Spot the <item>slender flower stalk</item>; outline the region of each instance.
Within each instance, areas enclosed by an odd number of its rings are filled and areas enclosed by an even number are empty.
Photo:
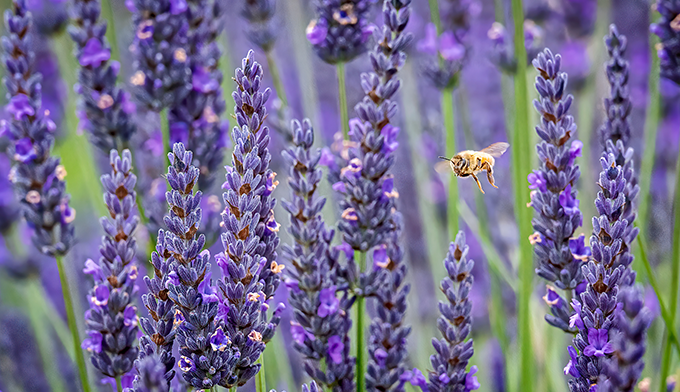
[[[94,284],[88,295],[90,309],[85,312],[85,321],[88,338],[83,341],[82,348],[90,352],[91,363],[105,376],[118,378],[130,371],[139,351],[136,340],[138,331],[138,321],[137,310],[133,303],[136,292],[136,280],[139,273],[134,261],[137,247],[134,235],[140,218],[134,213],[136,193],[134,189],[137,177],[132,173],[132,157],[129,150],[124,150],[121,157],[116,150],[111,150],[110,156],[111,172],[101,176],[101,182],[105,190],[104,200],[108,210],[108,216],[101,217],[100,222],[105,233],[103,237],[98,261],[86,260],[84,272],[93,276]]]
[[[174,304],[176,337],[178,341],[180,358],[178,364],[184,378],[192,387],[208,389],[218,385],[224,379],[231,385],[237,377],[232,372],[240,354],[232,348],[230,338],[216,320],[218,312],[218,298],[215,290],[211,287],[210,254],[208,250],[202,250],[205,245],[205,235],[197,235],[201,220],[202,211],[200,205],[202,195],[200,191],[194,193],[194,186],[198,183],[199,169],[192,165],[193,157],[191,152],[186,150],[183,144],[177,142],[173,148],[173,153],[169,153],[170,164],[167,177],[171,189],[166,195],[170,208],[164,220],[169,229],[165,237],[168,247],[170,270],[166,286],[168,290],[167,295]]]
[[[198,188],[204,192],[209,192],[214,184],[218,168],[222,166],[226,141],[226,133],[227,123],[220,119],[226,108],[221,87],[223,76],[219,66],[221,53],[216,41],[223,28],[223,5],[221,1],[201,0],[187,0],[187,11],[188,27],[186,53],[186,61],[191,71],[191,91],[182,99],[173,105],[168,114],[170,142],[183,142],[193,154],[194,160],[193,164],[199,168],[201,174],[198,180]]]
[[[235,114],[238,124],[232,131],[234,146],[231,165],[227,167],[224,200],[227,207],[223,215],[223,226],[225,231],[220,238],[225,251],[216,255],[216,260],[223,273],[223,277],[218,283],[220,302],[220,317],[224,320],[226,333],[240,353],[240,358],[236,365],[237,381],[223,379],[220,385],[229,388],[243,385],[258,373],[261,365],[258,361],[268,342],[272,339],[280,319],[280,314],[284,307],[281,303],[267,322],[269,304],[280,282],[280,274],[285,267],[276,263],[279,225],[275,220],[273,210],[275,203],[272,193],[276,187],[275,174],[269,167],[271,156],[268,149],[269,139],[269,128],[263,124],[267,114],[265,105],[271,93],[269,89],[260,92],[263,70],[254,58],[252,49],[235,73],[236,89],[232,95],[235,101]]]
[[[611,329],[616,327],[615,320],[615,311],[617,307],[619,287],[626,284],[631,276],[634,282],[634,273],[623,264],[617,263],[617,256],[628,239],[629,229],[632,225],[623,217],[622,213],[626,198],[624,191],[627,182],[624,168],[618,165],[614,154],[605,152],[600,160],[602,170],[598,184],[601,189],[595,202],[599,216],[593,218],[593,234],[590,239],[592,250],[592,258],[582,268],[582,274],[586,281],[586,287],[572,302],[572,306],[575,311],[570,320],[570,327],[579,329],[569,349],[571,359],[564,371],[574,377],[569,381],[570,391],[575,392],[587,392],[598,380],[603,373],[604,364],[610,359],[614,351],[611,341],[615,334]]]
[[[371,268],[367,272],[363,272],[366,253],[377,246],[388,245],[394,228],[392,214],[398,194],[394,188],[394,180],[388,172],[395,160],[394,152],[397,148],[399,129],[389,122],[396,116],[397,104],[392,100],[401,85],[396,75],[405,62],[404,50],[411,41],[411,35],[404,32],[410,16],[410,1],[388,1],[383,2],[383,14],[384,26],[376,32],[376,47],[370,54],[373,72],[362,74],[361,83],[365,96],[355,107],[358,118],[350,120],[350,140],[344,142],[341,154],[342,169],[332,160],[328,161],[334,189],[345,196],[340,202],[342,217],[339,226],[344,242],[357,254],[356,263],[353,256],[349,258],[350,281],[359,297],[357,301],[357,343],[359,347],[357,354],[357,391],[364,391],[366,369],[363,368],[365,355],[362,342],[364,333],[363,316],[365,311],[363,297],[373,296],[378,288],[388,284],[390,274],[381,273],[381,269]],[[392,357],[390,361],[390,368],[399,366],[404,357]],[[377,383],[385,381],[380,379],[373,380]]]
[[[514,190],[515,214],[520,239],[519,248],[519,266],[518,277],[521,284],[517,298],[518,342],[520,349],[519,363],[520,383],[527,392],[532,392],[534,380],[532,376],[534,365],[534,357],[531,338],[530,323],[530,302],[534,287],[533,282],[534,267],[530,244],[523,240],[530,235],[530,227],[531,215],[526,206],[530,200],[525,188],[525,180],[530,171],[530,162],[528,158],[530,156],[529,109],[527,77],[525,72],[519,72],[514,76],[515,106],[513,140],[511,144],[513,186]],[[527,63],[525,46],[520,44],[525,39],[524,24],[515,22],[514,27],[514,44],[518,70],[526,70]],[[517,21],[524,21],[524,13],[521,0],[511,0],[512,20]]]
[[[444,339],[433,338],[432,342],[436,352],[430,359],[433,370],[429,372],[427,387],[431,392],[448,391],[463,391],[468,392],[479,388],[479,383],[474,375],[477,371],[477,367],[473,366],[467,372],[467,365],[474,352],[472,339],[468,339],[471,332],[471,304],[469,296],[474,279],[471,273],[475,262],[468,259],[469,248],[466,243],[465,235],[462,231],[457,234],[455,242],[451,242],[444,264],[448,276],[441,281],[441,289],[447,298],[446,302],[440,302],[439,308],[441,313],[437,325]]]
[[[136,130],[130,116],[135,110],[126,91],[116,86],[120,65],[117,61],[111,61],[111,48],[106,38],[107,21],[100,18],[101,11],[101,4],[99,0],[78,0],[73,3],[72,11],[74,23],[68,30],[71,37],[76,44],[76,56],[80,65],[78,72],[78,82],[76,89],[80,96],[78,113],[81,127],[87,130],[93,144],[106,153],[111,149],[121,150],[129,145],[130,140]]]
[[[8,103],[5,109],[11,118],[8,124],[3,121],[1,135],[10,138],[8,154],[14,162],[9,177],[21,206],[21,213],[33,232],[32,242],[40,252],[55,257],[57,263],[68,322],[72,335],[77,367],[84,392],[90,391],[83,353],[79,347],[80,339],[63,257],[74,243],[74,228],[75,210],[69,206],[69,197],[65,192],[65,181],[66,171],[58,158],[50,155],[54,144],[55,123],[49,118],[49,112],[42,110],[41,75],[35,71],[34,35],[31,14],[27,12],[25,0],[14,0],[10,9],[5,10],[4,17],[8,35],[3,38],[3,50],[2,61],[7,71],[3,81],[7,91]]]
[[[289,266],[286,284],[289,288],[289,304],[295,309],[291,329],[296,349],[304,358],[304,371],[328,391],[345,392],[354,391],[354,358],[349,356],[350,344],[348,335],[350,328],[349,309],[353,302],[346,290],[338,300],[336,293],[338,287],[344,283],[340,278],[341,270],[338,264],[339,250],[331,245],[335,231],[326,227],[321,212],[327,199],[318,196],[316,192],[323,175],[321,169],[317,166],[321,158],[320,150],[313,149],[314,133],[310,121],[306,119],[300,124],[297,120],[292,123],[293,143],[282,155],[290,167],[288,180],[291,190],[291,200],[282,202],[283,207],[290,215],[290,233],[294,240],[293,245],[284,245],[283,256]]]
[[[644,367],[643,357],[646,350],[646,335],[653,318],[648,308],[644,307],[644,292],[641,287],[630,287],[620,290],[617,299],[622,306],[615,311],[615,334],[611,341],[614,352],[611,360],[604,365],[603,374],[606,376],[601,376],[601,380],[598,384],[598,392],[633,392]]]
[[[541,116],[541,123],[536,129],[541,140],[537,147],[540,165],[538,169],[528,176],[531,192],[531,205],[536,212],[532,224],[536,232],[529,237],[538,260],[536,274],[550,282],[545,300],[551,309],[552,314],[544,316],[548,323],[567,332],[574,332],[574,328],[569,326],[569,318],[571,311],[568,304],[552,285],[566,292],[567,299],[573,295],[573,291],[582,281],[581,267],[590,255],[590,250],[585,244],[585,236],[573,238],[575,230],[581,225],[583,220],[577,197],[576,185],[580,175],[580,168],[575,162],[581,151],[582,143],[575,138],[576,125],[569,111],[574,98],[570,95],[565,96],[568,76],[560,70],[561,55],[554,55],[547,49],[535,59],[533,63],[539,74],[535,86],[539,93],[539,99],[534,101],[534,106]]]

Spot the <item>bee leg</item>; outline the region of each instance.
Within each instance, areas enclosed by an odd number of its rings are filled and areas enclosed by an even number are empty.
[[[486,193],[483,190],[480,182],[476,175],[473,173],[471,173],[471,175],[474,179],[476,182],[478,186],[480,191],[484,194]]]
[[[498,189],[494,182],[493,171],[493,170],[492,166],[487,163],[485,166],[486,166],[487,179],[492,186]]]

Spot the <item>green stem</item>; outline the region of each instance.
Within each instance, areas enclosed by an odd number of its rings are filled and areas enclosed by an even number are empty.
[[[648,280],[656,295],[660,307],[661,315],[667,329],[669,338],[678,353],[680,353],[680,341],[679,341],[671,320],[671,316],[666,305],[651,265],[648,259],[646,251],[647,246],[646,241],[642,236],[638,236],[637,242],[639,244],[636,248],[636,258],[640,259],[644,267]]]
[[[670,320],[669,331],[675,331],[675,319],[677,311],[678,297],[678,291],[680,280],[680,187],[680,158],[679,156],[676,167],[675,190],[673,205],[674,216],[673,219],[673,230],[671,264],[670,312]],[[670,339],[667,337],[665,340],[662,361],[661,377],[660,380],[664,381],[668,377],[672,360],[672,355]]]
[[[266,387],[265,372],[264,353],[262,353],[259,358],[258,357],[257,363],[261,364],[261,365],[260,369],[256,375],[256,392],[267,392]]]
[[[340,109],[341,125],[344,139],[347,140],[349,131],[349,118],[346,92],[345,71],[345,64],[341,62],[337,64],[337,73],[338,83],[339,99]]]
[[[529,173],[530,151],[530,139],[528,119],[529,106],[527,92],[527,73],[525,72],[527,65],[526,50],[523,44],[524,40],[524,34],[523,25],[524,17],[521,0],[512,0],[512,15],[514,23],[514,37],[516,56],[518,64],[518,71],[515,75],[515,100],[516,106],[515,125],[513,134],[512,159],[516,219],[519,230],[519,272],[520,286],[518,298],[518,344],[520,348],[519,364],[520,368],[520,377],[519,384],[524,392],[532,392],[534,383],[532,376],[532,371],[534,364],[530,327],[530,302],[533,289],[533,252],[528,240],[531,230],[531,218],[530,211],[526,206],[529,201],[529,193],[527,187],[527,177]]]
[[[435,25],[437,32],[439,36],[442,32],[442,30],[439,9],[438,0],[428,0],[429,4],[431,21]]]
[[[453,89],[446,89],[442,91],[441,100],[446,146],[447,157],[452,157],[457,153],[455,137],[456,136],[453,97]],[[454,242],[459,229],[459,220],[457,206],[459,194],[457,178],[453,172],[452,177],[449,183],[449,189],[447,210],[447,214],[449,229],[449,239]]]
[[[27,311],[36,340],[46,378],[53,392],[65,391],[61,377],[55,364],[55,359],[53,355],[53,342],[49,328],[49,324],[45,322],[41,305],[39,302],[43,301],[41,289],[37,286],[41,286],[40,281],[36,278],[32,278],[24,285],[25,295],[30,301]]]
[[[162,141],[164,148],[166,152],[164,159],[167,159],[167,153],[170,153],[172,151],[172,147],[170,144],[170,136],[168,116],[169,108],[165,108],[159,113],[160,119],[160,127],[162,135]]]
[[[658,41],[656,35],[650,33],[650,49],[652,52],[651,57],[652,61],[648,83],[649,87],[649,99],[647,110],[644,133],[645,137],[644,141],[645,155],[643,153],[639,177],[640,181],[639,216],[638,221],[643,229],[646,227],[648,221],[649,201],[652,173],[654,164],[657,133],[661,115],[661,100],[659,90],[659,79],[660,75],[659,61],[656,51],[655,46]]]
[[[362,392],[366,391],[365,381],[365,377],[367,365],[365,333],[366,322],[365,317],[365,298],[361,296],[357,298],[356,305],[357,314],[356,321],[356,344],[357,352],[356,356],[357,360],[356,377],[357,392]],[[355,257],[357,261],[358,268],[362,271],[365,267],[366,261],[366,253],[364,252],[355,251]]]
[[[83,390],[83,392],[90,392],[90,386],[88,380],[87,370],[84,358],[83,352],[80,346],[80,340],[76,318],[65,266],[61,256],[56,256],[55,258],[57,263],[62,291],[67,317],[68,325],[72,335],[74,351],[78,370]]]
[[[122,389],[121,376],[115,377],[116,383],[117,392],[122,392]]]
[[[266,57],[269,70],[278,98],[283,102],[283,106],[288,106],[287,98],[283,84],[281,80],[278,68],[271,50],[265,52]]]
[[[237,386],[234,386],[228,389],[230,390],[228,391],[232,392],[236,392],[237,390]]]
[[[111,49],[111,60],[118,60],[120,59],[118,46],[117,39],[115,19],[115,13],[112,4],[113,0],[102,0],[101,10],[102,16],[101,14],[102,19],[107,20],[107,26],[106,37],[110,45]]]

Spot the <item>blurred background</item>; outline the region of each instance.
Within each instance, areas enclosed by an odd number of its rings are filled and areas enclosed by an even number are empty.
[[[562,55],[563,70],[569,74],[568,92],[576,99],[571,111],[578,123],[578,136],[584,143],[579,189],[584,221],[582,232],[589,234],[599,168],[599,141],[596,133],[603,120],[603,99],[609,92],[603,66],[607,56],[603,40],[610,23],[616,23],[620,32],[628,37],[627,59],[630,63],[632,140],[637,168],[650,150],[654,151],[646,218],[642,225],[649,243],[648,255],[662,289],[670,286],[673,182],[680,138],[680,88],[650,72],[656,55],[648,27],[655,17],[651,3],[641,0],[527,0],[524,5],[528,52],[546,47]],[[438,285],[444,274],[442,262],[448,248],[446,205],[448,176],[441,176],[433,169],[439,155],[445,156],[440,93],[423,74],[425,57],[417,51],[417,42],[424,39],[431,15],[428,0],[414,0],[408,30],[416,36],[401,74],[400,109],[397,122],[402,129],[394,174],[399,194],[398,207],[405,217],[404,243],[412,288],[407,317],[413,328],[409,341],[412,366],[427,370],[436,329]],[[78,390],[78,376],[62,343],[68,336],[57,265],[33,249],[26,226],[19,217],[9,179],[10,158],[0,153],[0,205],[7,214],[0,217],[0,391],[49,391],[48,373],[59,373],[65,382],[65,390]],[[519,240],[513,210],[510,156],[497,159],[495,179],[499,189],[487,189],[482,196],[472,180],[460,179],[461,220],[475,264],[473,293],[473,333],[476,354],[471,361],[479,366],[480,391],[522,391],[517,388],[516,290]],[[79,126],[74,89],[77,67],[72,41],[66,32],[69,2],[61,0],[28,0],[39,34],[36,45],[38,71],[43,74],[43,102],[58,127],[55,151],[68,172],[67,181],[76,215],[77,244],[65,258],[79,315],[84,310],[91,279],[81,271],[86,259],[97,257],[102,230],[97,219],[104,211],[98,176],[108,167],[108,156],[92,146]],[[277,99],[270,99],[268,124],[275,130],[271,145],[273,170],[282,176],[287,172],[280,154],[288,142],[287,123],[293,118],[308,117],[314,125],[319,146],[331,146],[340,127],[336,70],[315,55],[304,33],[314,14],[309,0],[278,0],[276,6],[277,37],[273,53],[289,105],[286,109]],[[494,142],[511,140],[506,127],[514,114],[512,76],[498,64],[498,22],[512,32],[509,0],[479,0],[468,2],[470,18],[470,59],[462,71],[454,97],[457,144],[461,148],[480,149]],[[163,214],[167,160],[162,152],[157,115],[138,108],[134,119],[140,129],[132,143],[136,164],[142,169],[138,187],[153,226]],[[541,298],[545,292],[543,281],[537,278],[531,304],[533,348],[536,360],[535,391],[568,391],[563,371],[571,338],[542,320],[548,308]],[[225,0],[226,29],[219,39],[223,55],[220,66],[225,75],[222,85],[227,105],[224,119],[234,124],[231,75],[252,45],[246,36],[247,23],[240,14],[243,0]],[[295,391],[306,379],[297,354],[290,344],[289,315],[285,313],[278,333],[266,353],[267,387]],[[133,71],[129,47],[135,32],[124,0],[103,0],[103,15],[109,22],[108,37],[121,64],[120,80],[128,84]],[[644,377],[658,375],[663,341],[663,322],[656,316],[650,330]],[[359,75],[371,68],[365,54],[347,65],[346,85],[350,111],[362,96]],[[645,125],[650,113],[650,85],[660,93],[657,140],[645,140]],[[219,186],[205,198],[204,215],[218,216],[222,210]],[[149,265],[145,248],[148,232],[139,228],[139,266]],[[265,68],[265,85],[273,87],[267,57],[257,49],[254,56]],[[659,310],[653,290],[646,286],[646,305],[658,316]],[[52,348],[51,358],[42,357],[36,347],[40,343]],[[274,196],[287,199],[289,191],[283,180]],[[337,211],[330,202],[325,212],[332,223]],[[208,223],[203,230],[215,236],[220,227]],[[114,390],[110,380],[102,380],[100,391]],[[382,23],[378,5],[371,14],[377,24]],[[282,284],[276,298],[286,301],[286,287]],[[276,210],[280,222],[286,227],[285,212]],[[647,282],[641,267],[636,265],[640,282]],[[281,244],[292,239],[281,229]],[[528,72],[530,82],[536,77],[532,67]],[[7,141],[0,138],[0,149],[4,152]],[[331,195],[330,186],[324,183],[324,194]],[[9,0],[1,0],[3,10],[10,6]],[[539,122],[532,110],[531,125]],[[219,269],[215,267],[213,278],[219,278]],[[532,85],[529,98],[537,97]]]

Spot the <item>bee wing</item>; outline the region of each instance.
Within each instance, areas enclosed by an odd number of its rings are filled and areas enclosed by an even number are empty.
[[[441,174],[447,174],[451,172],[453,170],[451,161],[449,160],[445,160],[447,161],[442,161],[437,163],[434,165],[435,171],[436,171]]]
[[[490,145],[482,150],[480,151],[486,153],[494,157],[499,157],[509,148],[509,144],[505,142],[499,142]]]

